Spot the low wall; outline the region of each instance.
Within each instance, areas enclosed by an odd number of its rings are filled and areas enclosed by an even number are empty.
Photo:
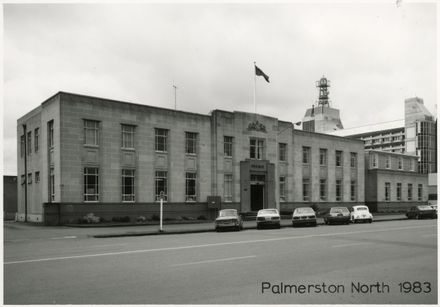
[[[74,223],[79,223],[79,220],[84,216],[91,213],[107,221],[112,221],[112,218],[130,216],[130,221],[135,222],[139,216],[143,216],[148,219],[152,219],[153,215],[159,216],[160,212],[160,203],[135,203],[131,204],[127,203],[45,203],[43,207],[44,209],[44,221],[46,225],[60,225]],[[164,203],[163,208],[163,219],[170,218],[174,219],[178,217],[198,218],[199,216],[203,216],[208,219],[214,219],[216,215],[217,210],[213,209],[209,209],[207,203],[196,203],[192,204],[184,203]]]
[[[370,209],[372,212],[383,213],[406,213],[409,209],[410,207],[420,205],[425,205],[429,204],[425,201],[426,202],[420,201],[415,201],[413,202],[366,202],[366,204]]]
[[[315,209],[315,211],[319,211],[321,212],[331,208],[332,207],[346,207],[350,209],[351,209],[352,206],[359,205],[365,205],[365,203],[363,202],[284,202],[280,203],[280,211],[284,214],[291,214],[296,208],[303,207],[311,207]]]

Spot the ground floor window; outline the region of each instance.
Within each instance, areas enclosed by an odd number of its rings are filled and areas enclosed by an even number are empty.
[[[336,180],[336,201],[342,201],[342,181],[343,180],[340,179]]]
[[[161,195],[161,191],[164,202],[168,200],[167,195],[168,195],[167,182],[167,171],[156,171],[155,174],[155,199],[156,201],[160,201]]]
[[[303,179],[303,201],[310,201],[310,179]]]
[[[412,184],[408,184],[407,189],[407,195],[408,201],[411,201],[412,199]]]
[[[99,199],[99,168],[87,167],[85,168],[84,169],[84,201],[98,201]]]
[[[125,202],[134,202],[135,200],[135,189],[134,191],[135,183],[135,178],[134,173],[135,171],[131,169],[123,169],[122,172],[122,201]]]
[[[51,202],[54,202],[55,200],[55,180],[54,169],[55,168],[51,167],[49,173],[49,198]]]
[[[399,202],[401,200],[402,196],[402,185],[401,183],[397,183],[396,188],[396,198]]]
[[[193,202],[197,201],[196,190],[196,173],[187,172],[186,175],[186,180],[185,197],[185,201],[189,202]]]
[[[351,180],[350,189],[350,200],[352,201],[356,201],[356,195],[357,195],[356,191],[357,189],[356,180]]]
[[[227,202],[232,202],[232,174],[225,174],[224,177],[224,201]]]
[[[320,199],[321,201],[325,201],[327,198],[327,183],[326,179],[320,179]]]
[[[423,186],[424,185],[420,184],[418,186],[418,201],[422,201],[423,195]]]
[[[385,201],[390,201],[390,184],[391,183],[387,182],[385,184]]]
[[[282,177],[279,177],[279,195],[280,201],[286,201],[286,178],[284,176],[280,176]]]

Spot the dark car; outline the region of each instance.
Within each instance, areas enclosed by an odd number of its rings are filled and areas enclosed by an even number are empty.
[[[238,214],[237,210],[233,209],[225,209],[219,211],[219,216],[216,218],[215,223],[215,230],[218,231],[225,229],[233,229],[238,231],[243,229],[243,222],[240,215]]]
[[[425,205],[420,205],[418,206],[413,206],[407,211],[406,215],[409,219],[414,218],[416,219],[431,218],[431,219],[436,218],[437,215],[435,209],[434,210],[431,206]]]
[[[333,207],[325,214],[324,219],[325,224],[331,224],[336,223],[349,224],[350,222],[350,212],[347,207]]]
[[[318,226],[317,225],[316,214],[314,210],[312,208],[308,207],[301,207],[295,209],[292,215],[292,226],[294,227],[300,225]]]

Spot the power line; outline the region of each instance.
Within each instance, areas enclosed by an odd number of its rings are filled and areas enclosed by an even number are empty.
[[[352,127],[348,128],[344,128],[343,130],[346,130],[359,128],[371,126],[376,125],[384,124],[394,122],[398,122],[403,120],[405,119],[397,119],[399,120],[395,120],[382,122],[371,124],[370,124],[359,126]]]

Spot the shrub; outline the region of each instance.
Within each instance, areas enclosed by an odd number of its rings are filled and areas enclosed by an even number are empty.
[[[84,216],[80,219],[80,223],[83,224],[87,223],[90,224],[99,223],[101,221],[100,217],[96,216],[92,213],[88,213],[88,214]]]
[[[125,216],[123,217],[113,217],[112,220],[114,222],[130,222],[130,218],[129,216]]]
[[[160,219],[160,218],[157,214],[153,214],[152,216],[152,220],[155,221],[159,221]]]
[[[145,216],[138,216],[136,220],[138,221],[136,222],[146,222],[146,220],[147,220]]]
[[[203,215],[201,215],[197,217],[197,220],[207,220],[207,218]]]

